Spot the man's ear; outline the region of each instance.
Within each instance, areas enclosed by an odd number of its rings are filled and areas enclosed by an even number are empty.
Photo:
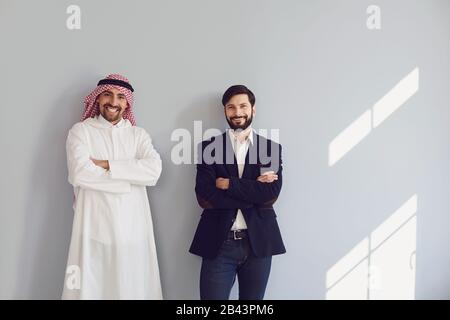
[[[252,110],[253,117],[256,113],[256,105],[253,105]]]

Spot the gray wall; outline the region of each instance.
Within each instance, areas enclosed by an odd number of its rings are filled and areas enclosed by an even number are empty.
[[[68,130],[81,116],[83,98],[103,75],[119,72],[129,77],[136,89],[135,114],[139,125],[149,131],[163,159],[163,173],[157,186],[148,189],[154,222],[164,295],[170,299],[197,299],[200,258],[187,253],[200,213],[193,191],[195,168],[191,165],[174,165],[170,158],[172,146],[171,133],[177,128],[193,129],[193,120],[203,120],[203,128],[225,128],[219,97],[230,84],[243,83],[253,89],[257,97],[255,128],[278,128],[284,149],[285,178],[283,190],[276,207],[288,253],[275,258],[266,297],[274,299],[325,299],[327,271],[414,194],[418,198],[416,239],[415,298],[450,299],[450,240],[449,153],[450,2],[446,0],[412,1],[408,0],[288,1],[206,1],[32,1],[0,0],[0,78],[2,118],[0,128],[1,158],[0,215],[0,299],[22,298],[57,299],[61,294],[72,223],[72,190],[67,181],[65,141]],[[328,165],[328,149],[332,140],[415,68],[420,69],[420,88],[410,99],[333,166]],[[68,30],[66,9],[69,4],[78,4],[82,11],[82,30]],[[381,6],[382,30],[368,30],[366,9],[371,3]]]

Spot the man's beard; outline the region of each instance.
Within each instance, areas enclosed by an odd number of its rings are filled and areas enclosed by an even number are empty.
[[[113,106],[109,104],[105,104],[100,110],[102,111],[100,111],[102,115],[106,120],[110,122],[114,122],[118,121],[121,117],[122,115],[121,108],[119,107],[114,107],[118,109],[117,110],[115,113],[116,114],[110,114],[107,109],[108,107],[112,107]]]
[[[249,119],[247,115],[245,115],[240,117],[236,117],[226,118],[229,125],[231,129],[236,130],[244,130],[248,128],[251,124],[253,119],[253,115],[252,113]],[[236,118],[244,118],[245,120],[242,124],[238,125],[233,123],[233,119],[235,119]]]

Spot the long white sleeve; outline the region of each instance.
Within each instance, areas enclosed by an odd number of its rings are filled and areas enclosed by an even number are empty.
[[[129,182],[111,178],[110,173],[106,170],[97,166],[90,160],[90,156],[88,148],[87,138],[83,130],[83,123],[77,123],[70,131],[66,143],[66,147],[68,167],[68,181],[75,187],[113,193],[129,193],[131,190],[131,186]]]
[[[120,160],[109,160],[109,164],[111,176],[112,179],[123,180],[127,181],[132,184],[139,185],[151,186],[155,185],[160,176],[162,169],[162,162],[160,156],[153,146],[150,137],[146,131],[140,128],[138,134],[138,142],[136,159]]]

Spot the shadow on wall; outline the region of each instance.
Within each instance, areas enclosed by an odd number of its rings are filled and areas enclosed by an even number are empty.
[[[88,76],[84,75],[61,90],[56,90],[61,94],[54,102],[46,119],[37,135],[39,143],[35,146],[32,173],[28,184],[26,210],[23,214],[25,223],[18,265],[17,289],[14,298],[25,299],[60,299],[63,287],[64,276],[71,233],[73,217],[72,203],[73,199],[73,190],[67,180],[67,167],[65,143],[69,129],[79,120],[83,110],[83,101],[87,92],[84,84]]]
[[[331,268],[327,271],[327,299],[355,299],[359,300],[388,299],[413,300],[415,296],[415,276],[416,230],[417,220],[416,215],[418,208],[418,199],[416,193],[369,235],[357,245]]]
[[[415,287],[416,221],[416,215],[418,208],[418,196],[415,194],[397,210],[354,247],[328,270],[326,276],[326,299],[415,299]],[[369,133],[392,115],[413,96],[419,91],[419,68],[416,67],[374,105],[373,110],[369,109],[336,137],[329,145],[328,164],[332,167],[366,137]]]
[[[165,299],[199,299],[199,284],[200,258],[188,252],[202,209],[198,206],[194,190],[196,169],[194,163],[194,121],[202,121],[203,130],[210,128],[224,128],[221,110],[218,106],[219,100],[218,95],[198,95],[199,98],[191,101],[177,115],[174,128],[170,128],[161,135],[155,136],[154,141],[155,146],[160,153],[163,160],[163,172],[156,188],[151,191],[150,198],[152,212],[155,222],[155,231],[163,291]],[[175,164],[172,160],[172,149],[183,141],[189,146],[190,155],[184,154],[189,163]],[[188,139],[182,140],[174,134],[176,129],[185,133]],[[184,156],[176,152],[175,156]],[[173,134],[173,142],[171,138]]]

